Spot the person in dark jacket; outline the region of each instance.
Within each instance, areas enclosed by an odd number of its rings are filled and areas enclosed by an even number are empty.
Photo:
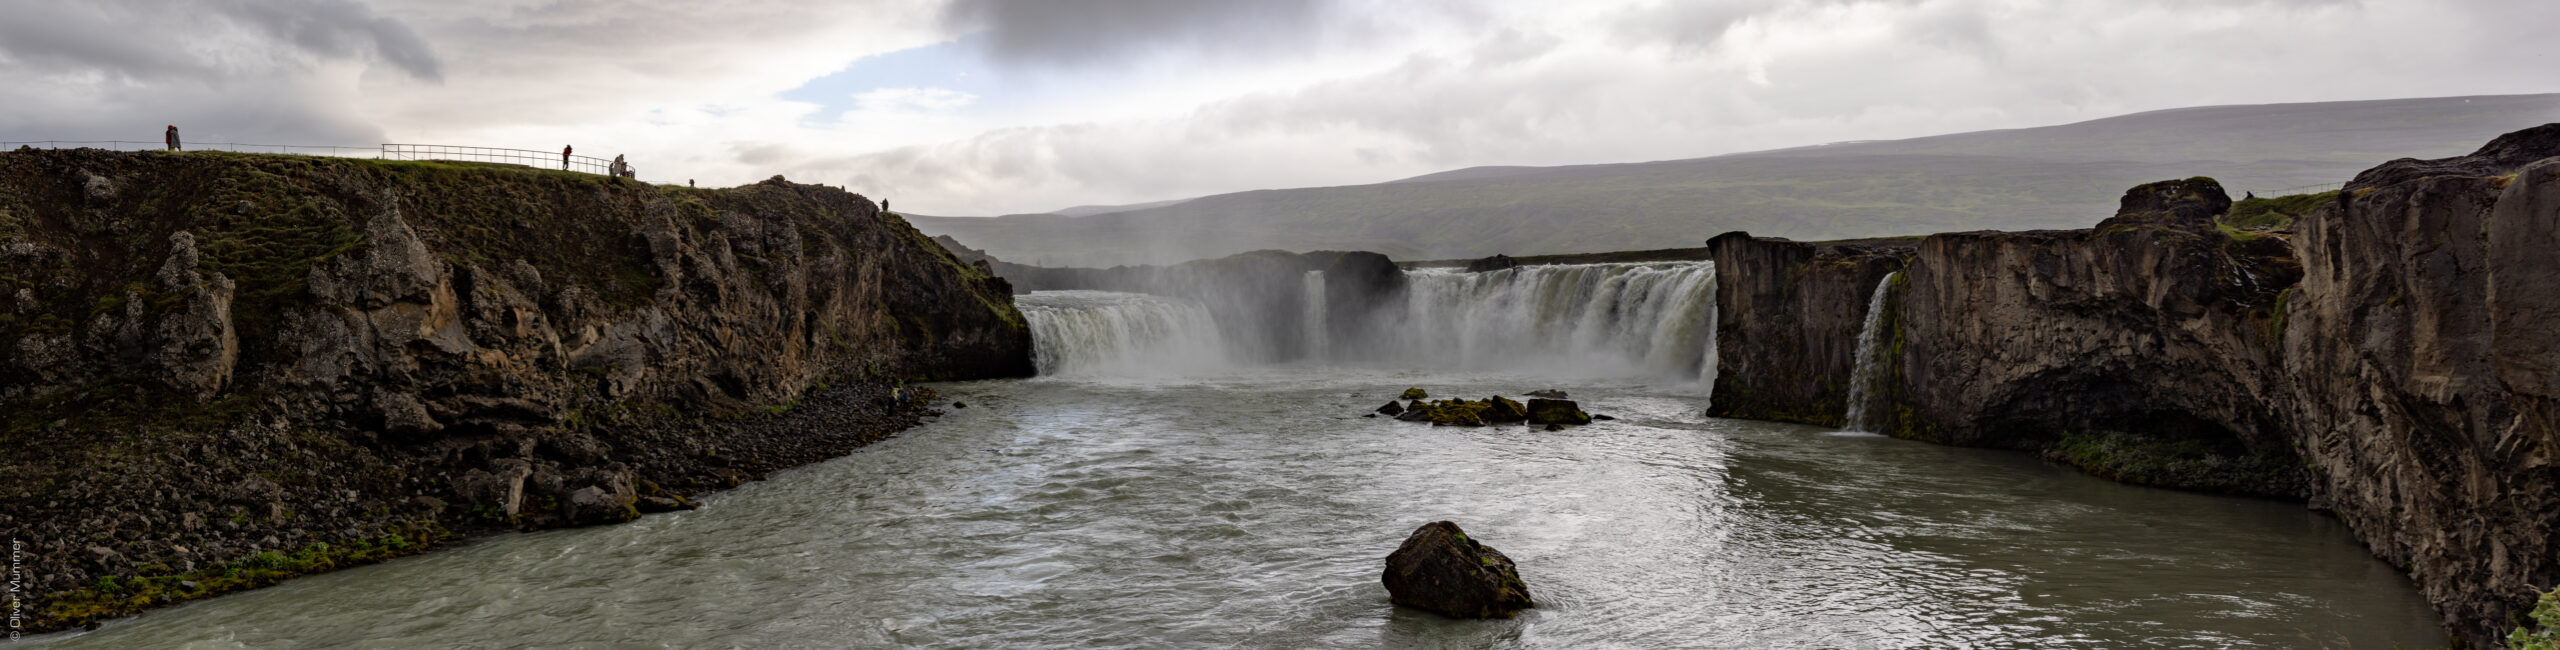
[[[164,141],[169,151],[178,151],[182,150],[179,131],[174,125],[168,125],[164,137]]]
[[[568,171],[571,154],[573,150],[572,146],[564,145],[562,156],[562,169]]]

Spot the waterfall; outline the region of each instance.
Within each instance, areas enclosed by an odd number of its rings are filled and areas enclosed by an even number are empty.
[[[1035,359],[1041,374],[1161,374],[1228,369],[1241,364],[1301,360],[1384,368],[1532,373],[1543,378],[1654,378],[1712,385],[1715,371],[1715,268],[1709,261],[1528,266],[1474,274],[1446,268],[1408,271],[1401,299],[1365,302],[1333,295],[1323,271],[1302,272],[1295,287],[1275,278],[1224,280],[1230,284],[1188,288],[1211,297],[1208,303],[1142,294],[1089,291],[1040,291],[1016,297],[1033,330]],[[1296,314],[1214,309],[1215,300],[1248,301],[1258,294],[1297,290]]]
[[[1034,363],[1040,375],[1157,375],[1227,366],[1227,346],[1208,310],[1195,303],[1150,295],[1081,290],[1036,292],[1015,297],[1032,333]]]
[[[1330,328],[1326,297],[1326,287],[1323,271],[1306,271],[1303,284],[1304,306],[1302,314],[1301,330],[1306,344],[1304,358],[1321,362],[1330,356]]]
[[[1867,413],[1876,382],[1874,366],[1882,334],[1880,327],[1884,304],[1893,281],[1899,274],[1898,270],[1883,277],[1872,292],[1859,336],[1843,429],[1864,432],[1871,430],[1867,425]]]
[[[1707,262],[1523,266],[1491,272],[1466,273],[1448,269],[1423,269],[1410,272],[1406,310],[1393,345],[1379,356],[1406,366],[1454,366],[1467,369],[1514,368],[1587,376],[1638,374],[1695,381],[1712,374],[1715,267]]]

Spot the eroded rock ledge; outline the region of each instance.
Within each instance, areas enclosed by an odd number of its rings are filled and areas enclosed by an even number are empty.
[[[576,174],[499,167],[234,154],[23,150],[0,154],[0,349],[0,402],[9,442],[0,453],[0,527],[28,544],[35,631],[404,553],[471,531],[608,523],[687,504],[686,496],[835,455],[909,425],[927,409],[900,381],[1029,375],[1029,337],[1005,282],[960,261],[860,195],[779,179],[723,190],[660,187]]]
[[[2083,231],[1940,233],[1906,249],[1809,245],[1729,234],[1710,241],[1719,267],[1720,359],[1713,414],[1837,426],[1851,380],[1856,334],[1866,318],[1868,290],[1898,269],[1883,307],[1873,422],[1892,435],[1941,443],[2031,449],[2116,479],[2149,484],[2302,499],[2345,520],[2378,556],[2408,569],[2459,641],[2489,648],[2541,589],[2560,582],[2560,468],[2560,238],[2560,123],[2501,136],[2474,155],[2433,161],[2395,160],[2365,173],[2288,230],[2248,233],[2215,222],[2232,202],[2210,178],[2158,183],[2129,190],[2117,215]]]

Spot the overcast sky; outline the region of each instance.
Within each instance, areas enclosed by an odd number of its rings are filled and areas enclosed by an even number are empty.
[[[735,185],[777,174],[889,198],[904,212],[975,216],[1177,198],[1248,189],[1367,183],[1474,165],[1543,165],[1671,159],[1828,142],[2051,124],[2178,106],[2560,91],[2560,3],[2546,0],[2083,0],[1466,1],[1450,0],[611,0],[0,0],[0,140],[157,139],[163,124],[180,124],[191,141],[314,144],[440,143],[630,155],[646,180]]]

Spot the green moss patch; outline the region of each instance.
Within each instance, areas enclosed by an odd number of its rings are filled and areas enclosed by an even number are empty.
[[[30,615],[34,629],[57,629],[82,626],[105,619],[132,614],[157,606],[267,586],[295,577],[373,563],[426,550],[453,536],[430,521],[396,529],[380,537],[333,544],[322,542],[288,552],[269,550],[206,568],[176,574],[154,564],[131,576],[103,576],[89,588],[66,593],[35,605]],[[156,567],[164,572],[147,571]]]
[[[2234,202],[2229,212],[2218,220],[2227,233],[2233,230],[2287,230],[2295,220],[2308,215],[2322,205],[2336,200],[2337,190],[2319,193],[2257,198],[2246,198]]]
[[[2278,496],[2288,494],[2301,477],[2298,463],[2268,455],[2252,454],[2232,439],[2174,438],[2130,433],[2102,432],[2064,432],[2047,456],[2081,468],[2094,475],[2125,483],[2223,493]]]

